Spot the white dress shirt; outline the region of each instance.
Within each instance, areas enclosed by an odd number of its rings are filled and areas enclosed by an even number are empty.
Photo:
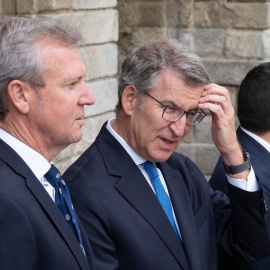
[[[8,133],[1,129],[0,130],[0,138],[12,148],[24,161],[34,174],[46,190],[54,202],[55,198],[54,193],[55,193],[54,189],[49,183],[44,176],[47,173],[51,166],[49,162],[41,155],[37,152],[25,144]]]

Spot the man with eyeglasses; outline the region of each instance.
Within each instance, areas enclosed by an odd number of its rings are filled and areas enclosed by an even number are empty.
[[[69,187],[74,205],[88,235],[93,251],[97,270],[176,270],[180,269],[213,270],[217,269],[217,246],[221,247],[229,254],[238,253],[247,260],[254,260],[269,254],[270,247],[266,228],[269,222],[268,202],[263,203],[265,196],[255,176],[248,158],[248,154],[241,149],[237,140],[234,125],[234,112],[227,89],[211,83],[200,58],[177,40],[165,39],[145,42],[130,50],[123,63],[119,81],[119,101],[116,108],[116,118],[105,123],[95,141],[85,153],[68,169],[64,175]],[[209,110],[212,116],[212,136],[227,168],[231,201],[222,193],[213,191],[196,165],[185,156],[174,152],[193,125],[199,124],[206,115],[204,110]]]

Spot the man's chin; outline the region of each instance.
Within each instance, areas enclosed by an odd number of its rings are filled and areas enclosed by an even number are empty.
[[[83,133],[81,132],[79,133],[74,135],[72,141],[72,143],[76,143],[80,141],[81,141],[82,137],[83,137]]]
[[[166,151],[166,153],[158,154],[153,156],[151,161],[156,163],[157,162],[164,162],[171,156],[172,152],[167,153]]]

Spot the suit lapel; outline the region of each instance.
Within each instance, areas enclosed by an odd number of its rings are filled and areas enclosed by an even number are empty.
[[[39,203],[41,207],[49,216],[57,228],[74,255],[80,265],[82,269],[89,269],[89,267],[86,258],[83,254],[76,238],[73,234],[58,208],[46,191],[27,165],[25,163],[17,154],[14,150],[1,140],[0,139],[0,144],[1,152],[0,157],[15,171],[25,179],[27,187],[31,192]]]
[[[261,166],[264,166],[269,172],[270,170],[270,155],[268,151],[259,143],[257,141],[247,134],[239,127],[237,130],[237,135],[241,144],[244,149],[248,149],[248,152],[252,155],[256,156],[256,159],[261,162]]]
[[[182,268],[186,270],[190,269],[188,262],[183,249],[170,223],[157,198],[141,172],[137,166],[116,139],[103,127],[96,141],[97,146],[100,150],[103,156],[109,174],[118,176],[119,180],[115,185],[115,187],[121,194],[140,214],[153,228],[171,252],[172,254],[182,267]]]
[[[200,258],[199,245],[197,238],[197,231],[190,199],[185,183],[180,173],[169,168],[166,163],[160,163],[159,166],[165,179],[172,203],[178,224],[183,240],[185,252],[187,257],[190,264],[190,269],[200,269],[200,261],[197,259]]]
[[[60,233],[69,247],[80,265],[82,269],[89,269],[86,258],[83,254],[76,238],[66,222],[57,206],[49,196],[38,180],[32,175],[31,171],[26,177],[27,186],[31,191],[44,210],[50,217],[52,221],[58,229]]]
[[[237,135],[239,140],[240,141],[243,148],[247,150],[250,154],[251,158],[251,162],[255,172],[256,176],[260,181],[263,186],[265,191],[269,198],[270,196],[270,181],[268,181],[268,180],[270,176],[270,153],[259,143],[257,141],[247,134],[239,127],[237,131]]]

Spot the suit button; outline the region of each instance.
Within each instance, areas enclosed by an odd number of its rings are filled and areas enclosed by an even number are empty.
[[[263,199],[264,209],[265,214],[268,210],[268,206],[266,200],[264,200]]]
[[[268,210],[268,206],[266,200],[262,198],[261,201],[263,208],[264,213],[266,213]]]

